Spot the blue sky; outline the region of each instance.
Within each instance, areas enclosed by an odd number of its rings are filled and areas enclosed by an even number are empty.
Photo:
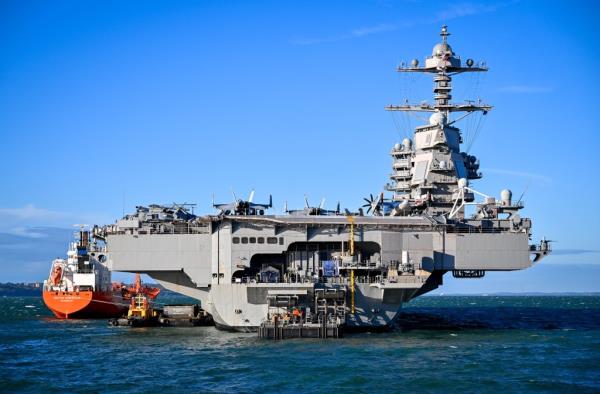
[[[0,167],[0,281],[41,280],[47,275],[50,260],[63,253],[75,223],[109,223],[143,203],[197,202],[199,212],[209,213],[212,193],[220,201],[229,201],[232,188],[241,196],[256,188],[256,200],[266,200],[272,192],[277,213],[287,200],[290,207],[301,206],[304,193],[315,203],[325,196],[328,206],[359,207],[363,196],[380,191],[390,170],[389,148],[409,131],[407,124],[382,110],[388,104],[430,99],[432,82],[426,77],[401,77],[394,71],[399,62],[429,56],[442,24],[448,23],[452,48],[464,59],[484,60],[491,69],[484,77],[460,76],[454,79],[455,99],[480,98],[494,106],[470,152],[480,158],[484,178],[471,186],[493,196],[506,186],[527,203],[523,214],[534,219],[534,239],[544,236],[557,240],[556,253],[531,270],[515,273],[497,273],[478,281],[448,279],[444,291],[600,291],[600,244],[597,230],[600,214],[594,199],[600,192],[594,169],[600,140],[596,104],[600,84],[593,71],[600,58],[596,16],[600,7],[593,1],[576,3],[533,1],[435,3],[426,1],[381,1],[349,2],[69,2],[3,2],[0,8]]]

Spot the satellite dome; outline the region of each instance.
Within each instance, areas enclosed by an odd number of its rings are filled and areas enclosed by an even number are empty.
[[[504,205],[509,205],[511,204],[512,196],[512,191],[508,189],[505,189],[501,191],[501,199]]]
[[[396,143],[394,146],[394,150],[398,150],[397,151],[401,149],[401,145],[400,143]]]
[[[430,125],[443,125],[446,123],[446,119],[445,115],[440,112],[435,112],[430,116],[429,121]]]
[[[404,138],[402,142],[402,146],[403,145],[405,149],[410,149],[412,145],[412,141],[408,138]]]
[[[468,184],[468,182],[466,178],[460,178],[458,181],[458,186],[459,188],[463,188],[467,186]]]
[[[440,58],[447,56],[449,57],[453,55],[452,48],[446,43],[437,43],[433,48],[432,52],[432,56],[434,56]]]

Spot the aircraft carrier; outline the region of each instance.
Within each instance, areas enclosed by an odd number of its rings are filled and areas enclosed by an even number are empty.
[[[485,115],[493,108],[479,101],[451,102],[452,78],[458,74],[485,72],[487,68],[484,63],[468,59],[463,63],[448,43],[449,33],[445,25],[441,31],[441,40],[421,65],[416,59],[399,67],[398,72],[432,74],[434,102],[386,106],[387,111],[422,112],[430,114],[428,123],[415,128],[413,136],[393,145],[390,151],[392,171],[384,192],[371,194],[364,206],[356,210],[326,210],[322,205],[287,211],[284,215],[271,215],[272,201],[262,204],[253,202],[253,192],[248,200],[237,199],[227,204],[213,204],[218,214],[197,216],[188,205],[138,207],[135,213],[127,215],[112,225],[94,228],[94,235],[106,242],[110,270],[146,273],[168,289],[198,299],[219,328],[252,331],[274,324],[294,324],[366,329],[386,328],[394,324],[403,304],[442,285],[444,275],[450,271],[456,278],[480,278],[488,271],[524,270],[550,252],[548,240],[532,245],[532,219],[521,216],[522,202],[513,200],[511,190],[502,190],[498,198],[476,191],[469,182],[482,177],[476,157],[462,151],[463,135],[456,123],[474,114]]]

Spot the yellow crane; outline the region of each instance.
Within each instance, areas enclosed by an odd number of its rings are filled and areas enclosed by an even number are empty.
[[[354,238],[354,218],[351,214],[347,218],[350,224],[349,252],[350,256],[354,256],[355,251]],[[350,269],[350,280],[351,302],[351,313],[354,314],[355,312],[355,286],[354,269],[352,266]]]

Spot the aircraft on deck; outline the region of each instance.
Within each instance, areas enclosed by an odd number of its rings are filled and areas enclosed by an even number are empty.
[[[340,205],[339,201],[335,210],[328,210],[324,208],[325,202],[325,198],[322,199],[319,206],[310,206],[307,196],[305,194],[305,206],[303,209],[289,210],[287,208],[287,203],[286,201],[285,212],[291,215],[297,216],[310,215],[320,215],[324,216],[329,215],[340,215]]]
[[[213,207],[219,210],[219,215],[237,215],[241,216],[252,215],[264,215],[266,210],[272,207],[272,195],[269,195],[269,204],[253,203],[254,190],[252,190],[247,200],[238,199],[233,191],[232,192],[234,201],[230,203],[223,203],[215,204],[213,196]]]

